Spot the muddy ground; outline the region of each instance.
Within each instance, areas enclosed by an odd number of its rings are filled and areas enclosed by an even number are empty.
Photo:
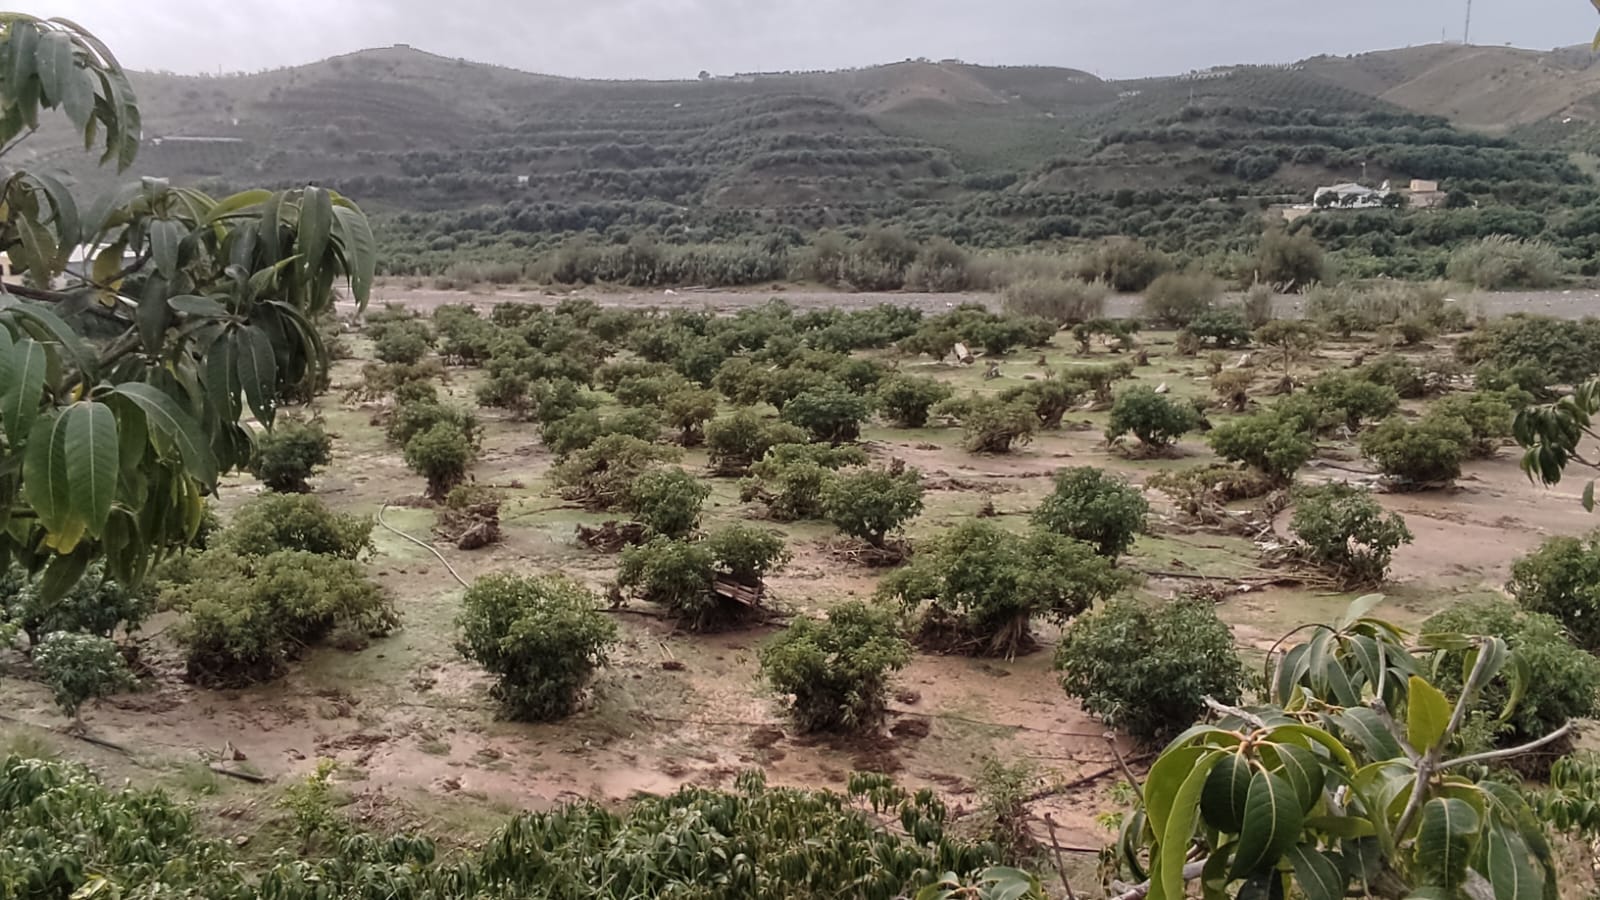
[[[0,683],[7,718],[0,742],[45,742],[68,754],[89,759],[111,776],[162,784],[216,811],[215,827],[245,840],[278,826],[275,792],[326,757],[334,759],[352,814],[380,825],[420,827],[462,843],[478,839],[516,809],[544,809],[578,797],[610,802],[690,784],[728,787],[742,769],[762,768],[774,783],[841,788],[852,769],[890,771],[908,785],[935,787],[962,813],[977,805],[976,776],[987,757],[1030,762],[1043,798],[1032,809],[1061,823],[1057,837],[1086,876],[1111,833],[1100,818],[1117,810],[1120,771],[1103,727],[1062,694],[1050,668],[1055,631],[1040,628],[1040,651],[1009,661],[919,655],[900,676],[886,729],[870,740],[830,741],[794,735],[759,682],[755,651],[786,617],[817,614],[840,600],[870,596],[881,573],[842,561],[828,549],[831,527],[813,522],[784,527],[795,560],[769,581],[776,621],[723,635],[684,635],[643,606],[615,612],[626,638],[579,713],[561,724],[531,725],[497,721],[485,678],[451,646],[461,588],[438,558],[395,532],[425,540],[467,579],[490,571],[563,572],[603,591],[617,560],[578,545],[573,528],[608,518],[571,508],[548,490],[549,457],[532,426],[482,411],[487,438],[473,477],[507,490],[503,544],[470,553],[432,539],[433,512],[416,504],[422,481],[406,469],[376,423],[383,407],[344,399],[362,364],[354,358],[336,366],[334,387],[315,406],[336,436],[334,466],[313,481],[317,494],[338,509],[382,516],[371,570],[396,596],[404,628],[359,650],[314,649],[281,681],[244,690],[206,691],[184,684],[176,652],[160,637],[171,618],[158,615],[140,635],[157,671],[141,690],[101,702],[83,714],[87,734],[123,752],[66,737],[46,691],[21,679]],[[1463,598],[1498,592],[1512,561],[1549,535],[1581,533],[1595,526],[1572,486],[1552,492],[1530,486],[1508,448],[1496,459],[1471,464],[1456,489],[1382,498],[1405,516],[1417,542],[1398,551],[1383,613],[1409,626]],[[992,502],[999,521],[1021,527],[1063,465],[1101,465],[1142,484],[1155,471],[1214,460],[1200,435],[1190,435],[1170,457],[1135,460],[1104,444],[1104,413],[1083,412],[1009,457],[978,457],[960,449],[958,428],[867,429],[864,443],[875,460],[900,459],[922,470],[930,486],[925,513],[909,528],[912,540],[929,537]],[[1162,595],[1204,584],[1227,596],[1219,606],[1249,664],[1260,664],[1266,648],[1297,623],[1332,620],[1354,595],[1272,585],[1259,547],[1246,538],[1197,531],[1178,522],[1162,494],[1150,492],[1158,520],[1124,564],[1152,575],[1144,589]],[[1145,334],[1153,365],[1138,370],[1137,380],[1185,394],[1208,393],[1202,361],[1171,355],[1171,334]],[[997,390],[1042,375],[1037,352],[1007,358],[998,381],[984,382],[979,369],[902,359],[901,369],[942,377],[961,389]],[[1361,478],[1367,473],[1352,444],[1330,443],[1305,479]],[[761,515],[739,500],[733,479],[714,479],[705,526]],[[913,296],[783,293],[794,305],[914,301]],[[464,295],[386,290],[377,299],[428,308]],[[235,476],[221,490],[224,513],[259,490],[248,476]],[[1323,348],[1312,368],[1342,367],[1363,345],[1358,341]],[[480,372],[452,368],[446,391],[468,404]],[[676,295],[719,308],[766,299],[764,294]],[[264,786],[216,776],[213,763],[268,779]],[[1043,362],[1070,366],[1076,357],[1062,336]],[[609,295],[606,302],[657,303],[659,295]],[[689,451],[682,464],[695,472],[706,467],[704,451]],[[1121,741],[1115,747],[1137,765],[1142,751]],[[942,295],[920,301],[942,308],[958,299]],[[1444,344],[1411,355],[1449,352]]]

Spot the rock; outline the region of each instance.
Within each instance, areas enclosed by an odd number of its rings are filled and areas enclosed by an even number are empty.
[[[1249,353],[1244,353],[1232,368],[1239,369],[1248,368],[1253,366],[1253,354]]]

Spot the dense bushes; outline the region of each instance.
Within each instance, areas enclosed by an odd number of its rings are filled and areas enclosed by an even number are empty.
[[[828,383],[799,393],[783,405],[781,414],[784,421],[807,430],[813,440],[837,444],[855,440],[859,436],[861,424],[871,415],[871,403],[869,399],[850,391],[840,384]]]
[[[1283,485],[1292,481],[1295,474],[1316,452],[1316,442],[1296,421],[1274,410],[1267,410],[1247,416],[1235,418],[1218,426],[1210,432],[1207,438],[1214,451],[1222,458],[1247,465]]]
[[[1393,417],[1363,434],[1360,441],[1361,453],[1378,464],[1383,473],[1396,481],[1398,487],[1414,490],[1452,481],[1460,475],[1462,461],[1473,438],[1472,430],[1465,422],[1454,418],[1436,417],[1412,424],[1398,417]]]
[[[954,414],[961,422],[964,432],[963,446],[971,453],[1003,454],[1031,441],[1039,422],[1032,406],[1024,400],[1008,400],[992,397],[974,395],[970,398],[947,401],[941,410]]]
[[[1307,561],[1324,569],[1347,587],[1380,584],[1385,579],[1393,551],[1401,545],[1409,543],[1414,539],[1399,514],[1387,514],[1369,492],[1338,483],[1300,491],[1289,528],[1301,543]]]
[[[1576,322],[1545,317],[1518,314],[1495,320],[1459,341],[1456,350],[1459,359],[1468,364],[1485,364],[1502,371],[1513,371],[1527,366],[1533,370],[1521,377],[1535,381],[1539,389],[1553,383],[1574,384],[1600,373],[1600,319],[1586,318]]]
[[[751,476],[741,481],[741,499],[745,502],[759,500],[766,505],[771,516],[781,522],[824,517],[823,492],[834,476],[834,471],[848,465],[865,465],[867,457],[859,448],[849,447],[834,448],[803,444],[781,444],[770,449],[759,463],[751,467]]]
[[[1059,326],[1079,323],[1101,317],[1109,290],[1102,281],[1088,282],[1064,279],[1034,279],[1008,284],[1002,292],[1002,306],[1007,313],[1016,316],[1041,318],[1055,323]]]
[[[1206,696],[1228,705],[1238,701],[1244,682],[1243,668],[1234,647],[1232,631],[1218,619],[1209,600],[1180,600],[1156,606],[1140,599],[1114,599],[1069,624],[1058,647],[1056,662],[1066,694],[1082,701],[1086,710],[1152,747],[1186,729],[1204,713]]]
[[[430,499],[441,500],[457,485],[465,479],[468,469],[476,456],[476,449],[470,439],[453,422],[441,421],[414,435],[404,443],[402,456],[406,466],[426,478],[426,493]]]
[[[642,600],[666,606],[669,615],[687,627],[696,630],[717,626],[739,618],[747,609],[730,605],[712,591],[719,574],[755,591],[759,599],[766,573],[782,565],[789,557],[778,534],[736,524],[719,530],[700,541],[655,537],[646,543],[624,550],[617,575],[617,587],[627,589]]]
[[[49,598],[37,579],[30,579],[20,567],[11,567],[0,580],[0,634],[12,625],[27,637],[30,647],[36,647],[50,633],[63,632],[110,638],[119,628],[136,632],[154,609],[154,597],[149,585],[132,590],[106,577],[103,563],[92,563],[78,581],[59,598]]]
[[[1060,624],[1120,590],[1127,583],[1108,560],[1096,555],[1093,546],[1038,528],[1020,537],[984,520],[972,520],[959,525],[919,552],[910,565],[891,574],[880,587],[880,595],[900,601],[910,611],[921,611],[920,630],[922,642],[942,651],[1008,657],[1032,648],[1031,622],[1040,616]]]
[[[884,547],[887,536],[922,511],[924,490],[920,474],[914,469],[896,467],[891,469],[867,468],[840,474],[827,480],[821,489],[820,500],[823,512],[843,533],[863,540],[874,547]]]
[[[1137,386],[1124,391],[1115,400],[1105,434],[1108,442],[1116,442],[1131,431],[1144,446],[1156,449],[1170,447],[1181,436],[1199,425],[1200,418],[1191,404],[1158,393],[1151,387]]]
[[[398,622],[388,594],[368,579],[363,567],[352,560],[298,550],[282,550],[252,557],[229,550],[210,550],[194,561],[195,580],[169,586],[163,593],[163,604],[185,613],[169,632],[184,649],[189,677],[204,685],[236,685],[275,677],[304,649],[340,629],[357,638],[387,634]]]
[[[373,549],[371,538],[373,523],[370,518],[332,512],[321,500],[309,496],[264,494],[246,503],[237,510],[217,541],[222,548],[247,556],[263,556],[282,550],[294,550],[352,560]]]
[[[1184,327],[1212,308],[1221,294],[1222,284],[1211,276],[1201,273],[1173,273],[1163,274],[1144,290],[1144,315],[1146,319],[1162,322],[1175,327]]]
[[[677,461],[681,453],[674,448],[657,446],[632,435],[611,433],[600,436],[556,465],[552,471],[553,481],[563,497],[595,510],[611,509],[621,505],[637,478],[657,463]]]
[[[308,479],[318,468],[331,462],[332,439],[318,422],[303,422],[280,417],[272,430],[257,437],[251,471],[268,489],[281,492],[303,493],[309,490]]]
[[[617,641],[617,628],[599,608],[599,600],[591,591],[562,576],[530,577],[501,573],[481,577],[464,593],[458,627],[461,633],[457,648],[463,656],[481,665],[498,679],[490,692],[511,719],[542,721],[565,717],[577,707],[579,695],[596,668],[605,664],[608,648]]]
[[[1525,240],[1505,235],[1490,235],[1475,243],[1462,246],[1451,254],[1447,271],[1449,278],[1489,290],[1513,288],[1546,288],[1558,284],[1565,275],[1566,268],[1558,250],[1542,241]]]
[[[927,424],[931,407],[950,397],[953,390],[945,383],[928,377],[909,375],[897,375],[886,379],[877,386],[877,407],[895,425],[908,428],[921,428]]]
[[[1033,524],[1050,532],[1088,543],[1101,555],[1113,559],[1126,552],[1145,528],[1149,507],[1141,492],[1124,481],[1091,466],[1065,469],[1057,475],[1053,492],[1043,500],[1033,515]]]
[[[702,506],[711,493],[710,487],[694,476],[680,468],[662,468],[643,473],[628,487],[623,506],[639,522],[646,526],[650,534],[671,537],[683,537],[693,532],[698,525]]]
[[[1258,281],[1281,286],[1290,291],[1297,291],[1323,280],[1326,268],[1322,250],[1308,232],[1289,234],[1280,229],[1273,229],[1264,233],[1258,246],[1255,263],[1255,276]]]
[[[717,475],[742,475],[755,463],[763,458],[769,449],[780,444],[803,444],[808,436],[805,430],[785,422],[777,422],[764,419],[750,409],[740,409],[732,413],[710,420],[705,427],[705,441],[713,469]]]
[[[1308,385],[1308,393],[1326,409],[1340,413],[1345,424],[1351,431],[1358,429],[1364,420],[1381,420],[1399,411],[1400,398],[1395,389],[1352,374],[1340,372],[1330,372],[1318,377]]]
[[[107,637],[91,634],[56,631],[46,635],[33,650],[33,663],[41,680],[50,688],[53,700],[64,714],[75,718],[81,705],[90,700],[133,687],[134,680],[118,647]]]
[[[910,662],[910,645],[898,634],[894,613],[852,600],[832,607],[825,622],[807,618],[798,619],[760,650],[760,668],[774,691],[787,699],[788,711],[800,730],[861,732],[873,728],[881,721],[886,707],[889,675]]]
[[[1087,281],[1104,281],[1117,291],[1125,293],[1143,291],[1172,266],[1170,259],[1163,254],[1137,241],[1124,238],[1112,238],[1098,243],[1080,256],[1077,263],[1079,277]]]
[[[1557,537],[1547,540],[1533,553],[1514,562],[1507,590],[1522,607],[1532,612],[1552,616],[1564,626],[1578,645],[1591,653],[1600,652],[1600,531],[1585,538]]]
[[[1517,745],[1544,737],[1574,719],[1592,718],[1600,707],[1600,660],[1572,644],[1562,623],[1548,614],[1519,610],[1516,605],[1500,600],[1478,600],[1456,605],[1429,618],[1422,626],[1422,633],[1454,633],[1497,636],[1506,640],[1522,671],[1520,693],[1508,719],[1498,722],[1502,711],[1508,708],[1514,688],[1507,677],[1498,678],[1486,687],[1476,704],[1476,715],[1494,731],[1495,742],[1503,746]],[[1452,694],[1460,689],[1464,661],[1461,653],[1451,653],[1443,658],[1436,670],[1439,686]]]
[[[1223,349],[1247,345],[1251,337],[1251,329],[1239,312],[1231,309],[1205,311],[1194,317],[1184,329],[1203,345]]]

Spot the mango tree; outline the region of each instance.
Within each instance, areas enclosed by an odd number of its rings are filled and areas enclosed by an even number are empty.
[[[274,192],[256,189],[220,199],[149,177],[92,199],[77,197],[62,180],[46,172],[6,167],[4,155],[39,130],[43,111],[60,112],[103,164],[124,172],[134,161],[141,137],[139,106],[125,73],[105,44],[71,21],[3,13],[0,20],[0,245],[22,282],[0,287],[0,565],[15,562],[42,575],[46,593],[60,594],[98,558],[119,583],[137,583],[166,550],[192,537],[220,474],[249,463],[252,441],[244,411],[270,429],[279,398],[315,379],[327,359],[313,321],[333,309],[336,282],[346,283],[357,305],[368,299],[375,266],[375,242],[367,218],[351,201],[320,187]]]

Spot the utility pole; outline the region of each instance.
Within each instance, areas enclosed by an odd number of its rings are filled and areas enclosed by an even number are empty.
[[[1466,5],[1466,15],[1463,36],[1463,46],[1470,46],[1470,32],[1472,8],[1472,0],[1467,0]]]

